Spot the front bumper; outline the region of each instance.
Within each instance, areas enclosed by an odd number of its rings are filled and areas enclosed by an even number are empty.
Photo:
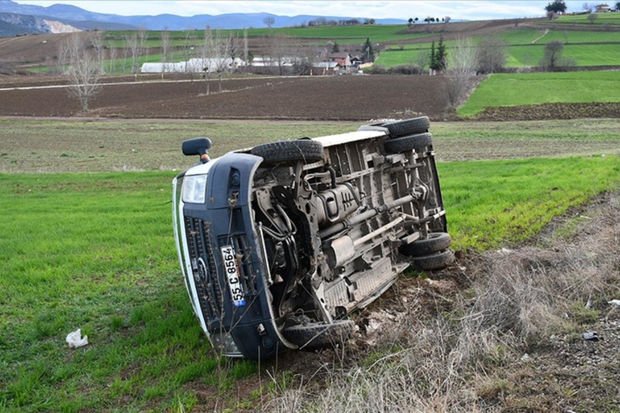
[[[281,345],[294,347],[281,336],[272,312],[270,295],[267,284],[268,263],[260,234],[255,229],[251,206],[253,175],[263,158],[247,154],[231,153],[212,161],[209,169],[206,187],[205,204],[183,203],[180,188],[183,176],[178,177],[173,181],[174,195],[173,209],[175,236],[180,264],[193,308],[203,329],[216,349],[228,356],[242,356],[253,359],[261,359],[273,356]],[[239,279],[244,295],[244,305],[235,305],[231,294],[224,259],[219,250],[229,246],[234,248]]]

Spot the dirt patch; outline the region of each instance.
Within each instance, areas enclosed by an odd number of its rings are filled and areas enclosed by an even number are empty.
[[[24,64],[49,61],[51,63],[55,60],[61,45],[71,34],[42,34],[38,35],[0,38],[0,60],[7,62]]]
[[[477,116],[476,120],[506,121],[509,120],[539,120],[562,119],[595,118],[614,118],[620,116],[620,103],[552,103],[532,105],[487,108]]]

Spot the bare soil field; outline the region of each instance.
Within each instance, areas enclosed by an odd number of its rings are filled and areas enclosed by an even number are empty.
[[[103,79],[100,92],[91,100],[89,113],[83,113],[76,98],[70,96],[65,79],[50,77],[28,77],[10,76],[0,77],[0,116],[70,117],[75,116],[133,118],[238,119],[305,120],[339,120],[364,121],[380,118],[405,118],[424,114],[435,120],[448,120],[457,117],[448,108],[445,77],[372,75],[368,76],[346,76],[284,77],[272,76],[224,78],[221,83],[216,79],[206,81],[198,76],[176,76],[161,80],[158,75],[141,75],[137,77],[112,77]],[[620,103],[550,103],[535,105],[487,108],[474,120],[495,121],[597,118],[614,118],[620,116]],[[207,83],[211,94],[206,95]]]
[[[24,64],[37,62],[40,63],[48,60],[51,62],[56,58],[61,44],[70,34],[41,34],[35,35],[15,37],[0,37],[0,54],[2,62]]]
[[[434,119],[440,119],[447,108],[444,77],[390,76],[336,76],[332,77],[318,77],[258,79],[231,79],[222,83],[223,93],[213,93],[205,95],[206,81],[183,83],[153,83],[118,85],[103,85],[99,94],[92,102],[90,116],[137,118],[221,118],[332,120],[366,120],[381,117],[410,117],[422,112]],[[66,88],[11,90],[0,91],[0,116],[73,116],[81,113],[76,99],[70,97]],[[218,81],[210,81],[211,91],[219,91]]]
[[[620,117],[620,103],[602,103],[593,102],[589,103],[552,103],[533,105],[486,108],[483,112],[476,116],[476,120],[504,121],[509,120],[533,120],[556,119],[598,118],[615,117]]]

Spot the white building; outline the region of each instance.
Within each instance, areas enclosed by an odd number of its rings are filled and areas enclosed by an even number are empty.
[[[141,68],[141,73],[162,73],[197,72],[203,72],[207,71],[210,73],[221,71],[232,71],[239,67],[247,65],[242,59],[238,58],[233,59],[229,58],[213,58],[209,59],[205,58],[192,58],[187,61],[177,62],[144,63]]]

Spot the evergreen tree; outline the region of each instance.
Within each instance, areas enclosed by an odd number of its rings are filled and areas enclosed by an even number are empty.
[[[446,69],[447,56],[446,47],[443,41],[443,37],[441,36],[438,44],[436,56],[437,64],[437,69],[435,70],[442,71]]]
[[[337,42],[334,41],[334,43],[332,47],[332,53],[338,53],[340,51],[339,46],[337,43]]]
[[[446,69],[446,62],[447,54],[445,45],[443,41],[443,37],[440,35],[440,39],[436,49],[434,40],[431,47],[430,68],[433,70],[438,71],[442,71]]]
[[[372,45],[369,39],[370,38],[367,38],[362,50],[363,60],[365,62],[374,62],[375,58],[375,57]]]

